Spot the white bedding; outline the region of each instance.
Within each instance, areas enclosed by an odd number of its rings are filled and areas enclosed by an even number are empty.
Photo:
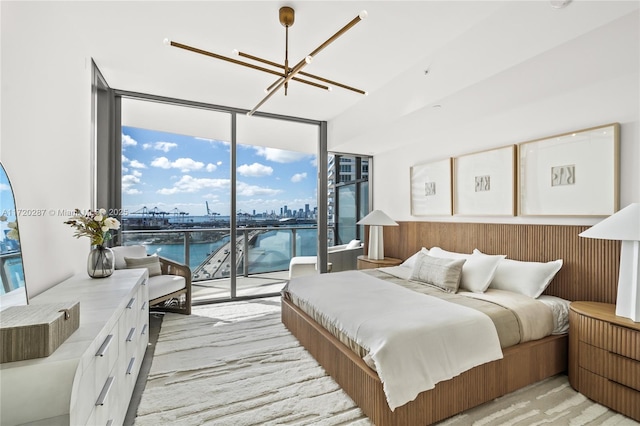
[[[568,321],[569,309],[570,301],[554,296],[546,295],[542,295],[535,299],[546,305],[551,310],[552,316],[552,334],[556,335],[568,333],[569,326]],[[490,290],[478,297],[501,305],[514,310],[514,306],[507,303],[503,300],[501,293],[510,293],[503,290]],[[395,266],[393,267],[378,268],[382,271],[399,278],[409,280],[412,268],[404,266]],[[478,293],[474,293],[462,291],[457,294],[469,297],[473,297],[478,295]],[[545,313],[544,323],[548,322],[548,318]],[[532,340],[535,338],[530,338],[527,340]],[[522,296],[527,298],[530,296]]]
[[[332,320],[340,330],[369,351],[383,385],[388,404],[392,410],[414,399],[420,392],[434,388],[436,383],[452,378],[469,369],[481,364],[503,358],[497,333],[491,319],[486,315],[473,309],[443,301],[437,298],[415,292],[357,271],[347,271],[332,274],[310,275],[292,279],[287,286],[287,291],[295,295],[300,302],[308,305]],[[358,294],[358,303],[354,304],[353,293]]]

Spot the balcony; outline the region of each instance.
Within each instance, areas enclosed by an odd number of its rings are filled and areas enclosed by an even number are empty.
[[[276,227],[249,227],[238,229],[233,240],[230,228],[196,229],[137,230],[122,230],[122,245],[140,244],[145,246],[148,254],[156,254],[190,266],[192,273],[192,299],[194,304],[202,304],[212,301],[237,297],[250,297],[278,294],[288,279],[289,262],[293,256],[314,256],[317,252],[317,226],[278,226]],[[232,290],[231,271],[235,267],[236,273],[236,287]],[[232,251],[235,251],[235,265],[232,265]]]

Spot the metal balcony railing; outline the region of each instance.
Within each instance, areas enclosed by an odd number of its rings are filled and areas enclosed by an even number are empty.
[[[189,265],[192,271],[193,282],[230,277],[231,271],[231,251],[235,249],[236,275],[247,277],[251,275],[288,270],[290,259],[295,256],[311,256],[317,254],[317,226],[277,226],[275,227],[249,227],[236,229],[235,242],[232,241],[230,228],[212,228],[149,230],[121,230],[122,245],[140,244],[146,246],[148,254],[156,254]]]

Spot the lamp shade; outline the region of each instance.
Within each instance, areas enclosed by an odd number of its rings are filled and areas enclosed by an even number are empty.
[[[583,237],[614,240],[622,241],[621,246],[616,307],[616,315],[628,318],[635,322],[640,322],[640,203],[633,203],[578,235]]]
[[[378,260],[384,259],[383,226],[399,226],[396,222],[380,210],[373,210],[373,211],[356,223],[359,225],[370,225],[369,235],[368,255],[369,259]]]
[[[373,210],[373,211],[356,223],[359,225],[384,226],[398,226],[397,222],[396,222],[383,212],[380,210]]]
[[[628,241],[640,241],[640,203],[633,203],[581,233],[579,235],[583,237],[602,239]]]

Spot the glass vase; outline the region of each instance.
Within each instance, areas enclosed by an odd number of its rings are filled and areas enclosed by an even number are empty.
[[[88,256],[87,263],[87,272],[90,277],[95,278],[102,278],[111,276],[115,268],[115,259],[113,251],[110,248],[98,245],[99,246],[93,246]]]

